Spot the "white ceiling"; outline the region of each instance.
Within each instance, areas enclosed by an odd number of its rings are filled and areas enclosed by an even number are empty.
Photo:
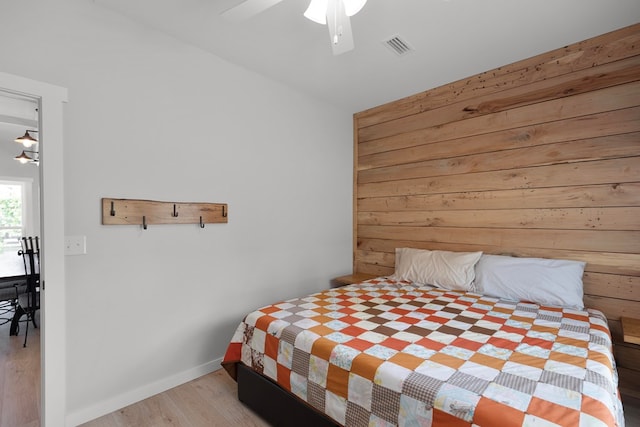
[[[623,27],[640,22],[640,0],[371,0],[351,20],[356,49],[339,56],[332,56],[327,28],[302,17],[309,0],[285,0],[245,22],[232,24],[221,17],[220,13],[238,4],[242,0],[93,0],[98,4],[240,65],[346,109],[355,112],[422,91]],[[399,58],[380,42],[394,35],[401,35],[416,49],[412,54]]]

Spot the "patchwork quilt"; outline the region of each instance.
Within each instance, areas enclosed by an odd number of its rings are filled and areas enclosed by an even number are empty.
[[[589,309],[584,311],[503,300],[477,294],[452,291],[380,278],[270,305],[248,314],[238,327],[227,350],[223,365],[232,374],[235,363],[242,363],[260,373],[342,425],[349,426],[624,426],[611,340],[606,320],[602,313]]]

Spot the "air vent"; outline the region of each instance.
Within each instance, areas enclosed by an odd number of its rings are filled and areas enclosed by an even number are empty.
[[[390,38],[383,41],[384,46],[385,45],[393,52],[398,56],[405,56],[410,53],[414,51],[413,47],[404,39],[400,35],[395,35]]]

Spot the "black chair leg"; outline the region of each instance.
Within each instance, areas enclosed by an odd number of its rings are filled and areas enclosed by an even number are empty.
[[[22,306],[18,305],[15,310],[15,312],[11,322],[10,331],[10,335],[13,336],[18,335],[19,323],[20,319],[25,313],[24,308],[23,310]]]
[[[28,334],[29,324],[30,316],[31,316],[28,312],[27,315],[27,319],[26,323],[25,336],[23,346],[24,349],[26,346]]]

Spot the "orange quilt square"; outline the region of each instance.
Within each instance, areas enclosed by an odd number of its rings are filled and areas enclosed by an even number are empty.
[[[332,318],[327,316],[321,315],[317,316],[311,317],[313,318],[311,319],[319,323],[324,324],[334,321],[335,319]]]
[[[443,348],[447,346],[447,345],[427,338],[423,338],[415,343],[416,344],[432,350],[440,351]]]
[[[328,339],[321,337],[314,341],[312,347],[311,354],[320,358],[324,360],[328,361],[330,360],[330,356],[333,350],[337,343]]]
[[[390,337],[380,343],[380,345],[385,347],[394,349],[395,350],[401,351],[410,344],[406,341],[405,341]]]
[[[433,407],[433,421],[432,425],[435,426],[458,427],[471,427],[472,424],[445,412],[437,409]]]
[[[328,335],[335,332],[335,331],[323,325],[319,325],[309,328],[310,331],[315,333],[321,336],[322,337]]]
[[[466,349],[473,351],[476,351],[484,345],[484,343],[477,342],[465,339],[466,338],[457,338],[450,344],[454,346]]]
[[[586,368],[587,363],[587,359],[583,357],[568,354],[554,351],[552,351],[549,356],[549,359],[552,360],[576,366],[582,368]]]
[[[580,421],[580,412],[534,396],[531,401],[527,410],[527,413],[563,426],[578,426]]]
[[[404,309],[401,309],[396,307],[396,308],[391,309],[390,312],[396,314],[403,316],[404,316],[409,313],[409,311]]]
[[[450,356],[444,353],[437,353],[429,359],[434,362],[439,363],[445,366],[456,369],[460,368],[466,361],[452,356]]]
[[[266,314],[269,314],[283,310],[273,305],[270,306],[266,306],[257,311],[259,311]]]
[[[509,361],[520,364],[533,367],[540,369],[544,369],[545,365],[546,365],[547,359],[545,359],[533,356],[518,352],[513,352],[509,358]]]
[[[352,325],[341,330],[340,332],[344,334],[352,337],[356,337],[368,331],[366,330]]]
[[[522,342],[532,346],[537,346],[547,350],[551,350],[553,346],[553,342],[547,340],[525,336]]]
[[[581,348],[588,348],[589,342],[588,340],[580,340],[573,338],[562,336],[558,336],[555,342],[560,343],[565,345],[569,345]]]
[[[589,321],[588,315],[584,314],[574,313],[564,312],[562,317],[572,319],[588,323]]]
[[[469,360],[475,363],[493,368],[500,371],[506,362],[506,360],[496,358],[480,353],[475,353]]]
[[[484,315],[486,316],[483,316],[482,320],[499,324],[504,324],[506,321],[506,319],[489,315]]]
[[[329,364],[326,383],[326,388],[333,393],[346,399],[348,396],[348,391],[349,371],[343,369],[333,364]]]
[[[608,425],[615,425],[615,421],[609,409],[603,403],[588,396],[584,395],[583,396],[581,408],[581,411],[590,415],[597,419],[604,421]]]
[[[493,337],[489,338],[488,343],[494,345],[495,347],[507,349],[513,351],[520,345],[520,343],[504,339],[502,338]]]
[[[610,369],[612,369],[611,362],[607,356],[606,355],[596,351],[590,350],[588,352],[588,359],[594,361],[598,362],[602,364]]]
[[[484,397],[481,398],[474,412],[473,423],[482,426],[519,426],[523,425],[525,414],[517,409]]]
[[[263,331],[267,332],[269,324],[275,320],[277,320],[275,318],[267,315],[264,315],[257,319],[255,327]]]
[[[291,390],[290,379],[290,375],[291,371],[285,367],[278,363],[277,366],[277,381],[281,386],[287,390]]]
[[[534,324],[531,328],[532,331],[534,331],[542,333],[547,333],[555,335],[557,335],[559,329],[551,327]]]
[[[412,370],[414,370],[423,363],[425,359],[409,354],[405,353],[397,353],[389,359],[389,361],[405,368]]]
[[[355,339],[350,340],[342,344],[360,351],[363,351],[375,345],[374,343],[364,340],[357,338],[353,338]]]
[[[504,332],[517,334],[522,336],[526,335],[527,331],[526,329],[518,328],[506,325],[504,325],[499,329]]]
[[[384,361],[373,356],[363,353],[361,353],[354,358],[352,363],[351,370],[352,373],[358,375],[371,381],[374,381],[375,375],[378,368]]]
[[[266,336],[264,354],[276,361],[278,356],[279,339],[274,336],[268,333]]]

